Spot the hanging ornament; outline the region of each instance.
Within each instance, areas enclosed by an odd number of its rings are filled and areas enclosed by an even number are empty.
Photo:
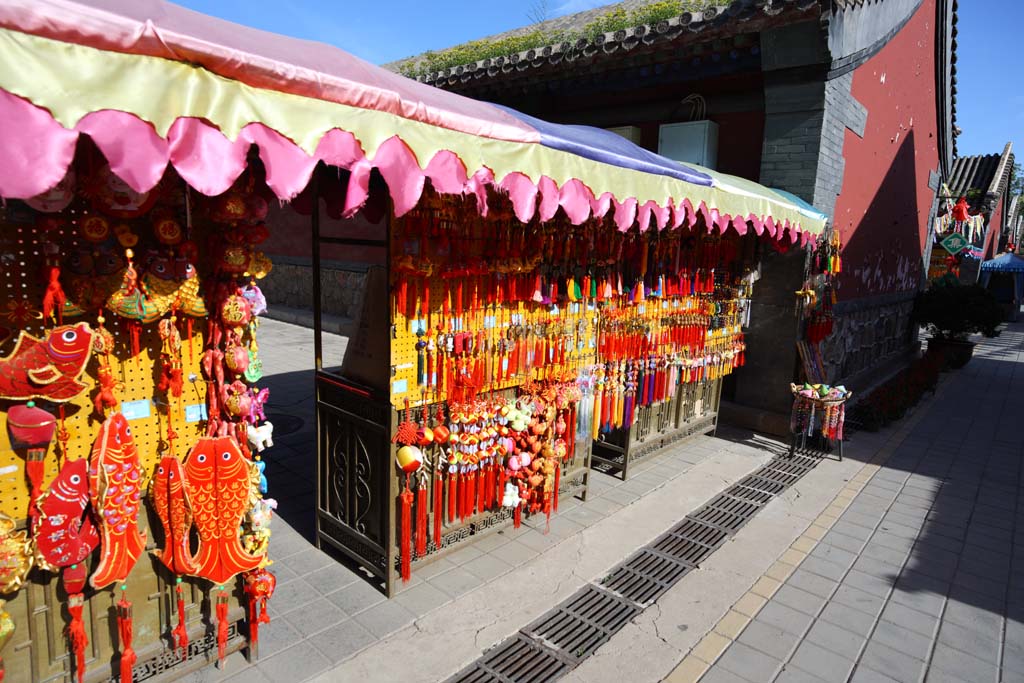
[[[134,251],[127,247],[125,254],[127,264],[123,273],[120,285],[108,298],[105,305],[108,310],[135,323],[130,330],[132,337],[131,341],[132,355],[137,356],[140,350],[139,343],[139,323],[147,324],[157,321],[169,308],[171,301],[165,297],[158,300],[150,298],[144,284],[140,279],[133,261]]]
[[[0,511],[0,594],[6,594],[15,592],[21,588],[26,577],[34,562],[34,547],[31,539],[26,531],[17,531],[15,521]]]
[[[67,606],[70,619],[66,631],[75,661],[75,672],[78,683],[84,683],[86,670],[85,655],[88,644],[88,637],[83,618],[83,612],[85,599],[83,592],[86,584],[87,572],[85,564],[81,562],[63,567],[61,577],[65,591],[68,595]]]
[[[233,436],[200,438],[190,451],[184,462],[185,492],[192,505],[194,521],[199,537],[199,544],[195,558],[199,568],[192,574],[221,586],[239,573],[259,568],[264,557],[247,554],[241,544],[239,532],[242,520],[250,506],[252,491],[252,462],[243,454]]]
[[[38,563],[41,568],[54,572],[64,567],[83,562],[99,543],[99,535],[90,516],[85,513],[89,500],[88,464],[85,459],[72,460],[65,458],[57,476],[33,506],[31,516]]]
[[[117,625],[121,649],[119,660],[120,677],[119,683],[133,683],[133,668],[137,660],[137,656],[132,646],[133,640],[133,626],[132,603],[126,598],[126,586],[121,586],[122,593],[120,600],[116,603]]]
[[[116,392],[124,389],[124,384],[115,378],[109,359],[114,345],[113,335],[104,326],[105,320],[103,316],[98,316],[99,327],[96,331],[98,346],[101,350],[97,352],[99,367],[97,372],[98,386],[99,391],[95,397],[93,403],[96,413],[101,419],[105,417],[107,408],[117,410],[120,403],[117,397]]]
[[[189,547],[189,533],[192,527],[193,515],[187,491],[189,487],[180,461],[171,452],[165,452],[158,464],[154,475],[150,482],[149,495],[154,510],[163,528],[163,547],[152,552],[174,575],[186,575],[195,574],[198,569],[198,564]]]
[[[94,350],[95,335],[87,323],[80,323],[73,326],[60,326],[47,331],[43,340],[21,331],[13,350],[6,358],[0,358],[0,399],[17,400],[44,399],[52,402],[61,403],[72,400],[86,390],[87,385],[79,381]]]
[[[267,612],[267,603],[273,595],[276,585],[276,577],[265,568],[246,573],[244,577],[244,590],[249,599],[249,640],[252,645],[257,645],[259,640],[259,626],[263,624],[269,624],[271,620]]]
[[[149,211],[159,196],[158,188],[148,192],[137,192],[116,174],[111,169],[109,163],[104,163],[82,179],[82,194],[91,201],[93,209],[114,218],[121,219],[135,218]]]
[[[9,432],[11,447],[16,450],[26,450],[26,475],[29,481],[29,492],[30,496],[29,513],[33,513],[36,509],[37,499],[40,495],[45,464],[45,457],[56,429],[56,420],[49,412],[37,406],[32,400],[25,405],[12,406],[8,412],[7,427]]]
[[[146,535],[138,530],[142,476],[139,457],[127,419],[119,411],[107,418],[102,425],[91,454],[89,469],[90,494],[101,528],[101,558],[90,578],[90,586],[99,589],[116,582],[124,582],[145,547]]]

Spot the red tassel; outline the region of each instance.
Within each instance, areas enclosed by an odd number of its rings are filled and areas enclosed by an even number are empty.
[[[425,480],[421,480],[417,488],[416,519],[415,550],[417,557],[422,557],[426,555],[427,537],[427,507],[428,503],[427,492],[427,488]]]
[[[116,603],[117,615],[117,624],[121,647],[120,662],[120,683],[133,683],[133,668],[137,658],[132,646],[133,634],[132,605],[122,593],[121,599]]]
[[[553,494],[553,508],[556,513],[558,511],[559,501],[559,491],[560,481],[561,465],[559,462],[555,467]]]
[[[477,512],[483,512],[486,508],[486,480],[487,470],[482,464],[478,476],[476,501],[477,505]]]
[[[522,505],[520,504],[514,508],[513,513],[514,528],[518,529],[521,525],[522,515]]]
[[[411,577],[411,508],[413,500],[413,495],[408,486],[408,480],[404,490],[400,495],[401,507],[400,550],[401,560],[401,576],[403,581],[407,582]]]
[[[457,506],[458,496],[457,476],[453,468],[449,470],[448,481],[448,523],[454,523],[458,515],[458,510]]]
[[[171,633],[175,648],[182,651],[182,658],[187,659],[188,653],[189,641],[185,619],[185,605],[183,589],[180,577],[176,586],[176,603],[178,618],[178,623]]]
[[[226,651],[229,627],[228,614],[228,593],[222,588],[216,599],[217,637],[218,659],[219,666],[223,667]]]
[[[83,593],[75,593],[68,596],[67,607],[71,620],[67,628],[67,633],[71,648],[75,658],[75,675],[79,683],[83,683],[86,671],[85,660],[85,651],[88,644],[88,639],[82,616],[83,615],[84,597]]]
[[[474,507],[476,499],[477,479],[477,473],[475,470],[469,474],[469,485],[466,499],[467,509],[467,516],[471,517],[474,513]]]
[[[441,546],[442,518],[443,502],[443,477],[438,469],[435,480],[434,497],[433,533],[435,548],[439,550]]]
[[[43,314],[45,319],[50,319],[56,309],[57,314],[58,324],[63,324],[62,317],[63,311],[66,301],[66,297],[59,280],[60,274],[60,270],[59,266],[47,266],[47,276],[48,282],[43,299],[42,306]]]
[[[505,483],[505,468],[499,463],[496,468],[497,470],[497,484],[496,486],[497,504],[500,505],[504,495]]]
[[[42,485],[43,481],[46,450],[45,448],[33,448],[28,450],[26,464],[26,475],[30,484],[30,510],[34,511],[39,497],[42,493]]]
[[[141,322],[137,320],[128,320],[127,324],[130,336],[130,345],[132,357],[137,358],[139,356],[141,349]]]

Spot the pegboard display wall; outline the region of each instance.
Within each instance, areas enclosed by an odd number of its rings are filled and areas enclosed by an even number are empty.
[[[12,203],[0,217],[0,359],[12,353],[20,330],[40,339],[56,322],[43,320],[40,304],[45,294],[45,283],[40,277],[45,261],[43,234],[33,225],[33,213]],[[133,357],[127,321],[107,311],[104,325],[114,335],[115,347],[107,356],[117,384],[116,394],[130,423],[145,475],[149,475],[156,465],[161,444],[167,432],[168,407],[154,389],[160,374],[158,364],[161,342],[155,325],[143,325],[139,335],[140,353]],[[92,359],[82,380],[89,387],[82,395],[63,406],[64,426],[68,434],[66,454],[57,438],[52,441],[44,460],[44,487],[52,480],[64,459],[88,458],[103,417],[96,412],[92,401],[97,389],[97,363]],[[174,428],[183,444],[192,443],[202,432],[203,423],[193,418],[201,414],[207,389],[200,372],[205,322],[193,318],[189,335],[189,320],[181,317],[183,375],[185,379],[183,394],[170,408]],[[27,516],[29,500],[25,474],[25,450],[13,449],[10,442],[6,410],[0,410],[0,511],[19,521]],[[57,228],[45,237],[50,241],[59,241],[66,255],[82,249],[83,245],[69,226]],[[99,312],[64,318],[64,324],[88,323],[93,330],[98,329]],[[37,404],[59,419],[61,407],[39,400]]]

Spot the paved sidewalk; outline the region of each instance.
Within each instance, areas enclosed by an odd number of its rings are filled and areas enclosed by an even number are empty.
[[[997,339],[982,341],[968,367],[948,375],[935,400],[920,409],[901,442],[881,465],[866,465],[830,506],[665,679],[666,683],[733,683],[843,681],[867,682],[1024,681],[1024,499],[1021,462],[1024,444],[1020,421],[1024,410],[1024,324],[1014,324]]]

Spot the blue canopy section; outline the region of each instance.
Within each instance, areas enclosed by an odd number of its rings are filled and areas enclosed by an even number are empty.
[[[823,213],[812,205],[796,195],[784,190],[776,188],[769,188],[773,192],[781,196],[795,205],[800,213],[807,216],[822,220],[827,220],[827,215]]]
[[[542,146],[571,153],[595,161],[642,172],[670,177],[697,185],[711,187],[713,182],[710,176],[673,160],[644,149],[616,134],[602,129],[587,126],[556,124],[547,122],[500,105],[494,105],[540,132]]]
[[[982,271],[1000,272],[1009,273],[1024,273],[1024,259],[1012,253],[1004,253],[994,258],[984,262],[981,266]]]

